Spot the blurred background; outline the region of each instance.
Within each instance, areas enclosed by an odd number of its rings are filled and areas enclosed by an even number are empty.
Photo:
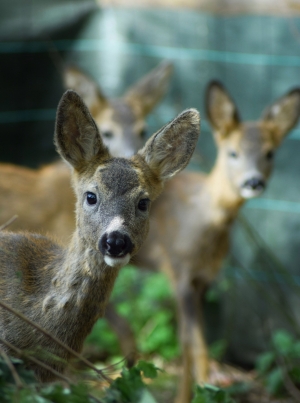
[[[148,119],[148,135],[152,133],[185,108],[192,107],[199,109],[202,116],[202,131],[197,150],[189,169],[209,171],[213,164],[216,151],[204,110],[204,92],[209,81],[216,78],[223,83],[235,101],[244,120],[256,120],[270,103],[300,83],[300,0],[257,0],[250,2],[239,0],[185,0],[152,0],[105,0],[96,2],[91,0],[12,0],[1,2],[0,23],[0,160],[33,167],[50,162],[57,158],[53,144],[53,133],[56,108],[63,91],[62,68],[70,64],[77,66],[94,78],[108,97],[120,96],[132,84],[165,59],[174,63],[174,71],[168,93]],[[207,293],[205,301],[207,336],[214,351],[221,351],[227,361],[246,368],[253,367],[258,356],[268,349],[272,335],[276,329],[284,329],[297,338],[300,334],[300,186],[299,182],[300,162],[300,128],[298,127],[285,140],[276,155],[275,168],[267,190],[262,197],[246,202],[233,229],[231,250],[220,276]],[[140,352],[164,361],[177,359],[179,353],[176,338],[176,316],[168,284],[161,274],[148,274],[131,267],[123,270],[113,296],[119,305],[119,313],[130,318]],[[115,356],[121,354],[114,336],[103,320],[89,339],[98,345],[104,356],[108,352]]]

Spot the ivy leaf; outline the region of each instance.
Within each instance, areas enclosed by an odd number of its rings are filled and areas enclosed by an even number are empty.
[[[267,389],[269,393],[275,395],[279,393],[283,388],[283,376],[282,369],[280,368],[276,368],[268,375],[266,385]]]
[[[145,377],[148,378],[153,379],[157,377],[157,373],[159,369],[153,364],[142,360],[140,360],[137,365],[136,367],[141,371],[142,371]]]
[[[269,352],[264,353],[259,356],[256,362],[256,368],[258,372],[262,375],[267,373],[271,368],[275,361],[275,359],[276,357],[274,352],[269,351]]]
[[[287,331],[283,330],[279,330],[274,333],[272,340],[276,350],[281,354],[285,356],[290,352],[293,348],[294,341],[292,337]]]
[[[196,392],[193,400],[192,403],[234,403],[234,401],[230,396],[227,391],[224,390],[215,386],[207,384],[203,387],[197,386]]]

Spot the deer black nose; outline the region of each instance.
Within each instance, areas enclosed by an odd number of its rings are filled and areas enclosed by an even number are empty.
[[[263,190],[265,187],[265,182],[263,179],[259,178],[258,178],[252,177],[254,178],[249,179],[244,183],[243,187],[250,188],[254,190]]]
[[[128,235],[122,233],[118,231],[115,231],[108,234],[104,234],[101,238],[99,244],[99,248],[103,255],[107,254],[114,257],[120,257],[124,256],[128,253],[131,253],[133,249],[133,245],[131,240]]]

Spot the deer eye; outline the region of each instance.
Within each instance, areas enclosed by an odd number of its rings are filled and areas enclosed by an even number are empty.
[[[110,139],[113,138],[113,132],[111,131],[104,131],[102,134],[104,138]]]
[[[141,211],[147,211],[148,209],[148,208],[150,201],[149,199],[141,199],[138,204],[138,209]]]
[[[272,160],[274,156],[274,152],[271,150],[269,150],[266,154],[266,159],[268,160]]]
[[[97,203],[97,197],[94,193],[90,192],[87,192],[86,194],[86,198],[87,202],[89,205],[93,205]]]
[[[229,151],[228,154],[230,158],[236,159],[238,156],[238,154],[234,151]]]

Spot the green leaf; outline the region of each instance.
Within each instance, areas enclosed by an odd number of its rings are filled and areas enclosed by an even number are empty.
[[[210,303],[215,303],[219,301],[220,299],[220,294],[219,290],[215,287],[210,287],[206,292],[204,296],[205,300],[206,301]]]
[[[275,349],[281,354],[285,356],[290,352],[293,348],[294,341],[292,337],[287,331],[283,330],[277,330],[273,335],[272,339]]]
[[[228,344],[226,340],[222,339],[215,342],[209,346],[209,355],[216,360],[221,360],[223,357],[226,351]]]
[[[202,387],[198,385],[197,386],[195,395],[193,401],[192,399],[192,403],[234,403],[234,401],[230,396],[227,391],[224,390],[215,386],[207,384],[208,385],[206,385]]]
[[[104,351],[111,355],[115,355],[119,353],[119,346],[118,341],[116,335],[110,328],[106,319],[102,318],[97,321],[94,326],[92,331],[85,340],[85,344],[92,344],[98,347],[100,351]]]
[[[157,403],[156,399],[155,399],[149,391],[148,389],[143,389],[141,397],[138,403]]]
[[[295,341],[293,344],[292,351],[292,355],[294,358],[298,358],[299,360],[300,356],[300,341]]]
[[[50,403],[51,401],[46,399],[38,394],[36,391],[28,388],[23,388],[25,389],[17,390],[15,391],[13,400],[11,401],[17,401],[21,403]]]
[[[266,380],[266,386],[269,393],[274,395],[278,395],[283,389],[283,376],[282,369],[280,368],[276,368],[269,374]]]
[[[129,403],[138,402],[145,386],[142,381],[140,370],[135,367],[128,369],[123,369],[120,377],[115,380],[106,391],[106,395],[104,401],[106,403]]]
[[[157,373],[159,369],[153,364],[142,360],[140,360],[137,365],[136,367],[141,371],[142,371],[145,377],[148,378],[153,379],[157,377]]]
[[[300,367],[298,367],[300,366],[292,368],[289,372],[289,375],[293,382],[299,385],[300,383]],[[298,364],[299,366],[299,363]]]
[[[275,361],[276,356],[274,352],[269,351],[269,352],[264,353],[259,356],[256,361],[256,368],[259,373],[259,374],[263,375],[267,373],[271,368]]]

